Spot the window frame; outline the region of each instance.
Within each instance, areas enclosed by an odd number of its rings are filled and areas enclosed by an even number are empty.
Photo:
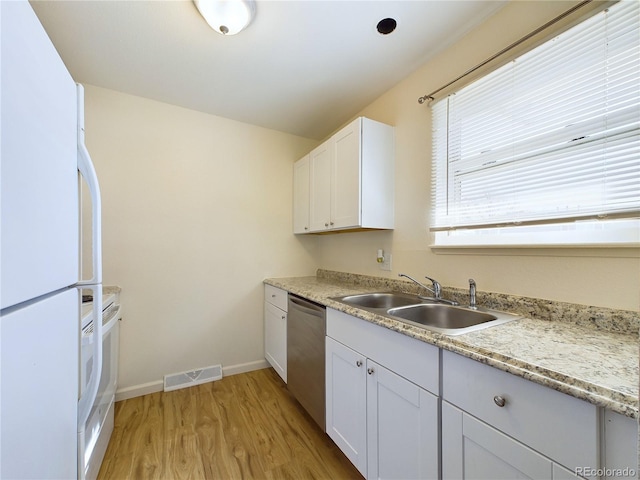
[[[520,248],[553,247],[600,247],[604,246],[627,247],[640,247],[640,220],[637,213],[629,219],[627,214],[617,214],[606,220],[600,220],[597,215],[588,215],[583,219],[569,222],[565,219],[557,219],[514,222],[509,225],[494,225],[489,228],[481,228],[480,224],[467,228],[456,227],[450,228],[441,224],[434,226],[435,208],[442,193],[444,181],[438,175],[443,176],[443,169],[438,170],[438,159],[443,157],[443,145],[436,142],[434,133],[432,180],[432,215],[430,227],[432,248],[447,247],[516,247]],[[554,41],[559,35],[535,47],[536,49]],[[433,126],[434,131],[443,126],[438,124],[438,119],[434,119]],[[442,102],[447,100],[440,100],[434,107],[442,106]],[[589,18],[603,13],[599,11],[593,13]],[[449,154],[449,147],[447,143],[445,155]],[[518,59],[530,53],[525,51]],[[492,75],[492,71],[484,76]]]

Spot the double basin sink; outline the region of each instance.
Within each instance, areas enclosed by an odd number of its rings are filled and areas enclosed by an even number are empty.
[[[435,332],[451,335],[459,335],[506,323],[523,317],[503,312],[481,308],[474,309],[466,307],[448,305],[436,301],[421,299],[419,296],[400,292],[380,292],[334,297],[334,300],[350,306],[356,307]]]

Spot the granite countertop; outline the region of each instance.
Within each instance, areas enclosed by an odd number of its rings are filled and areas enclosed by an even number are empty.
[[[105,285],[104,287],[103,285],[103,294],[117,294],[121,293],[121,287],[117,286],[109,286]]]
[[[635,324],[638,315],[634,312],[621,311],[625,331],[621,333],[614,327],[606,328],[569,321],[557,310],[569,304],[557,304],[553,310],[562,320],[531,318],[524,318],[478,331],[456,336],[451,336],[433,332],[332,300],[331,297],[368,292],[397,290],[408,283],[393,280],[377,282],[374,277],[351,278],[347,276],[333,276],[319,270],[319,275],[311,277],[269,278],[263,282],[332,308],[492,366],[632,418],[638,418],[639,364],[638,331]],[[455,291],[449,297],[445,289],[444,298],[455,298]],[[576,310],[576,305],[572,305],[566,310]],[[608,315],[591,315],[600,318]],[[484,297],[490,302],[490,294]]]

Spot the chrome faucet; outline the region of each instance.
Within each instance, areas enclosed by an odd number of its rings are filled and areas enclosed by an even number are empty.
[[[433,297],[429,297],[421,295],[418,295],[420,299],[430,300],[451,305],[458,305],[458,302],[445,299],[441,297],[442,288],[439,282],[432,278],[426,276],[424,277],[432,282],[432,288],[427,286],[410,276],[400,272],[399,277],[405,277],[407,278],[426,290],[432,292],[434,296]]]
[[[412,277],[406,274],[400,273],[399,272],[399,277],[405,277],[409,279],[418,285],[426,290],[431,291],[435,296],[435,291],[428,287]],[[419,297],[423,298],[420,294]]]
[[[478,308],[476,302],[476,283],[474,279],[469,279],[469,308],[472,309],[476,310]]]
[[[432,282],[432,289],[428,289],[430,290],[434,293],[434,297],[437,299],[441,299],[441,291],[442,291],[440,283],[438,282],[434,279],[427,276],[424,277]]]

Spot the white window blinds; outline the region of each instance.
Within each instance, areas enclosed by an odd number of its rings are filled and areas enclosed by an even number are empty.
[[[459,229],[483,229],[517,225],[554,223],[586,218],[639,217],[640,211],[640,1],[622,1],[567,31],[433,105],[433,175],[434,209],[431,228],[435,232]]]

